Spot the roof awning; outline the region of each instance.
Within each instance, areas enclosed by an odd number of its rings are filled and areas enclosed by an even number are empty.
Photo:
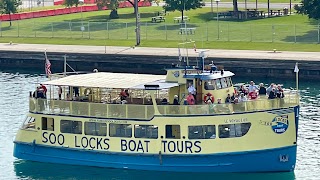
[[[108,88],[121,89],[121,88],[128,89],[134,89],[143,86],[143,90],[145,84],[148,84],[162,80],[164,81],[166,75],[157,75],[141,74],[119,73],[99,72],[97,73],[84,74],[76,75],[72,75],[58,79],[53,80],[41,83],[47,85],[64,86],[83,87]],[[160,85],[163,87],[167,87],[171,86],[165,83]]]

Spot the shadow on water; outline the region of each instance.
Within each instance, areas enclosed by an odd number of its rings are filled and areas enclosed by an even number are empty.
[[[150,179],[154,180],[173,179],[178,180],[176,179],[192,180],[196,179],[235,180],[235,179],[242,180],[257,180],[255,179],[264,180],[294,180],[295,176],[293,172],[281,173],[187,173],[165,172],[149,171],[127,170],[119,169],[101,168],[93,167],[77,166],[57,164],[43,163],[19,160],[14,162],[14,169],[17,177],[24,179],[92,179],[117,180],[139,180],[143,179],[145,180]]]

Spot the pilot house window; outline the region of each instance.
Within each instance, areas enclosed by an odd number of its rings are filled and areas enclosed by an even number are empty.
[[[54,120],[53,118],[43,117],[42,118],[42,130],[54,131]]]
[[[201,126],[188,126],[188,138],[191,139],[215,139],[216,137],[216,132],[215,125],[205,125]]]
[[[35,125],[36,119],[33,117],[31,117],[27,116],[21,128],[22,129],[35,129]]]
[[[80,121],[75,121],[65,120],[61,120],[60,125],[60,129],[61,133],[79,134],[82,134],[82,122]]]
[[[135,138],[144,138],[157,139],[158,137],[158,127],[153,125],[135,125]]]
[[[251,123],[240,123],[238,124],[229,124],[219,125],[219,138],[230,138],[241,137],[247,134],[251,126]]]
[[[89,122],[85,122],[84,130],[85,134],[85,135],[102,136],[106,136],[107,132],[107,124],[105,123]]]
[[[132,125],[130,124],[110,124],[109,127],[109,133],[110,137],[132,137]]]

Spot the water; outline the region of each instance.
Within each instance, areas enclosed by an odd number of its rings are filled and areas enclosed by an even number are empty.
[[[115,169],[75,166],[57,164],[41,163],[18,160],[13,157],[13,139],[24,117],[28,110],[28,95],[29,91],[33,91],[37,83],[47,79],[43,76],[28,72],[7,72],[0,69],[0,120],[1,124],[0,129],[0,179],[95,179],[122,180],[130,179],[131,180],[150,179],[154,180],[171,179],[193,179],[238,180],[257,180],[275,180],[279,179],[284,180],[291,180],[296,179],[300,180],[319,179],[320,155],[320,104],[319,100],[320,96],[320,82],[300,82],[301,96],[302,94],[301,105],[301,115],[299,127],[298,150],[297,164],[295,172],[287,173],[244,173],[240,174],[232,173],[185,173],[155,172]],[[294,86],[294,76],[292,80],[285,80],[285,87]],[[267,83],[271,80],[254,80],[257,82],[262,81]],[[241,78],[243,82],[251,79]],[[236,81],[240,81],[239,77]]]

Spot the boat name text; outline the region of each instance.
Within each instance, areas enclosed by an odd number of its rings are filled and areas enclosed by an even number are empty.
[[[227,119],[223,122],[228,123],[233,123],[231,124],[236,123],[241,123],[248,122],[248,119],[246,118],[240,118],[238,119]]]

